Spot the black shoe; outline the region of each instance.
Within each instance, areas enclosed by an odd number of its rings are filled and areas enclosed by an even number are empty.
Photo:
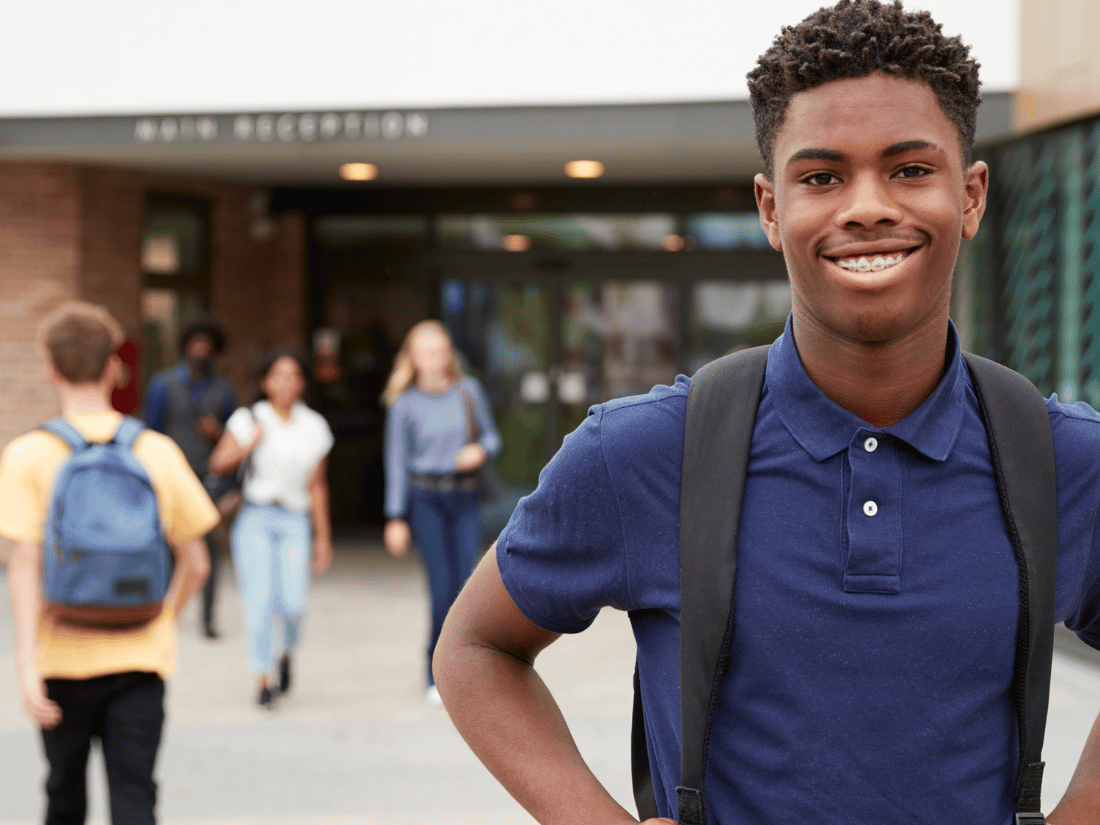
[[[263,710],[274,710],[275,704],[275,694],[268,685],[263,685],[260,690],[257,701],[259,708]]]
[[[284,654],[279,661],[279,690],[282,694],[288,692],[291,685],[291,664],[289,654]]]

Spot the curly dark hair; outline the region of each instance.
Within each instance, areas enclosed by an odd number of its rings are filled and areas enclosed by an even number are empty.
[[[200,334],[210,338],[214,353],[222,353],[226,343],[226,336],[224,328],[218,321],[208,316],[199,316],[189,320],[180,330],[178,338],[178,346],[181,353],[185,351],[191,338]]]
[[[773,147],[793,95],[835,80],[862,77],[878,72],[927,84],[935,94],[941,109],[958,130],[964,168],[969,165],[975,136],[977,108],[981,101],[978,62],[969,56],[969,47],[958,37],[946,37],[927,11],[906,11],[899,0],[889,4],[875,0],[841,0],[833,7],[820,9],[795,26],[784,28],[747,76],[759,150],[769,179],[773,176]]]

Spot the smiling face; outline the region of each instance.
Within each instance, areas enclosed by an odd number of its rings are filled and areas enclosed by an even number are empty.
[[[774,181],[758,174],[756,192],[762,224],[774,248],[783,252],[791,284],[796,337],[801,345],[811,333],[864,345],[903,341],[923,332],[942,337],[946,330],[952,273],[961,239],[974,236],[984,209],[988,175],[984,162],[963,171],[958,132],[943,112],[928,85],[877,73],[865,77],[834,81],[793,96],[774,146]]]
[[[284,356],[277,359],[268,370],[261,382],[261,386],[271,404],[280,409],[288,409],[302,397],[305,387],[305,378],[299,364],[293,357]]]

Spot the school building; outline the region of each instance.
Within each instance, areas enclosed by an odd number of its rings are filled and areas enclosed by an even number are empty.
[[[726,100],[557,105],[307,107],[0,118],[0,365],[0,444],[44,419],[55,409],[35,345],[37,320],[64,299],[78,297],[104,303],[125,325],[132,382],[116,395],[120,409],[140,409],[141,390],[151,373],[176,361],[176,331],[189,316],[205,311],[226,324],[230,342],[221,364],[247,400],[255,389],[253,369],[266,348],[298,346],[314,356],[310,402],[326,415],[338,439],[331,462],[334,517],[345,525],[380,521],[382,412],[376,399],[406,329],[421,318],[441,317],[489,393],[506,447],[497,465],[514,490],[533,488],[539,470],[591,404],[672,380],[732,348],[770,341],[779,333],[791,305],[782,258],[769,247],[758,224],[751,183],[759,164],[747,101]],[[967,343],[1028,373],[1044,387],[1100,401],[1100,338],[1091,295],[1100,289],[1094,222],[1100,127],[1087,117],[1100,110],[1095,50],[1053,48],[1025,23],[1040,4],[1025,2],[1024,72],[1019,90],[985,93],[977,137],[994,179],[990,216],[960,264],[956,317]],[[1079,0],[1080,15],[1092,15],[1089,0]]]

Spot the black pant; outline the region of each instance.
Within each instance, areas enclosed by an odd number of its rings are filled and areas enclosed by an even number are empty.
[[[216,596],[218,568],[219,558],[222,554],[221,539],[218,530],[221,528],[216,528],[205,535],[210,564],[208,577],[204,585],[202,593],[202,617],[204,629],[214,630],[214,611]]]
[[[102,749],[108,782],[112,825],[152,825],[155,821],[156,784],[153,779],[153,770],[164,721],[164,681],[156,673],[126,672],[87,679],[46,679],[48,695],[61,707],[62,720],[56,728],[41,731],[48,764],[46,825],[84,825],[87,807],[86,766],[92,740],[98,737]]]

